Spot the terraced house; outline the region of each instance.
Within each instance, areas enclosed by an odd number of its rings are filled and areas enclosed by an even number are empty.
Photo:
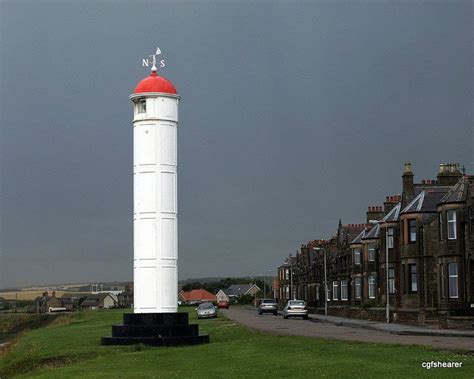
[[[386,196],[383,206],[369,206],[364,223],[343,225],[340,220],[335,236],[327,240],[318,239],[302,245],[296,256],[290,256],[278,269],[277,283],[280,289],[275,295],[283,303],[292,297],[304,300],[318,312],[323,312],[326,306],[329,314],[383,320],[388,316],[390,321],[424,324],[430,324],[434,327],[471,328],[474,317],[474,177],[461,172],[459,164],[441,164],[436,180],[424,180],[415,184],[411,164],[406,162],[402,177],[402,194]]]

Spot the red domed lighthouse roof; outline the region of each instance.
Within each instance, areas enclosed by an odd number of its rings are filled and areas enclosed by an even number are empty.
[[[134,94],[145,93],[151,93],[149,92],[158,93],[162,93],[177,94],[177,90],[171,82],[165,78],[157,75],[156,72],[151,72],[150,76],[147,77],[139,82],[133,92]]]

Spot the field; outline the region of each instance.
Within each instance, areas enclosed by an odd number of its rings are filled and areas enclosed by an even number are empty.
[[[16,291],[0,292],[0,298],[3,298],[7,300],[34,300],[38,297],[42,295],[45,290],[19,290],[21,291]],[[61,297],[65,294],[72,295],[80,295],[83,293],[58,290],[55,290],[56,297]],[[53,291],[50,290],[48,292],[50,296]]]
[[[112,310],[71,314],[59,317],[46,326],[26,332],[2,352],[0,363],[0,377],[45,378],[68,378],[72,377],[103,378],[256,378],[294,377],[359,378],[408,378],[431,377],[438,378],[455,377],[472,379],[474,375],[474,356],[462,353],[435,351],[422,347],[338,342],[302,337],[268,335],[252,331],[221,317],[214,320],[199,320],[201,331],[210,333],[211,343],[207,345],[173,348],[152,348],[143,346],[113,347],[99,346],[100,337],[110,334],[112,323],[120,323],[123,310]],[[463,361],[462,369],[422,369],[421,362],[432,361]],[[188,308],[192,322],[197,322],[192,309]]]

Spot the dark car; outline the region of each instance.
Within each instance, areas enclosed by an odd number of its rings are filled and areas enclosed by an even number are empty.
[[[258,308],[258,314],[261,315],[264,313],[271,313],[276,316],[278,312],[276,300],[272,299],[263,299],[260,304]]]

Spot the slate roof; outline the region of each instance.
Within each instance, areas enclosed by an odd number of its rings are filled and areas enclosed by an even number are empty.
[[[468,194],[469,182],[468,177],[464,176],[442,197],[439,203],[440,204],[456,203],[461,202],[466,202]]]
[[[366,233],[364,237],[362,237],[362,240],[377,239],[381,238],[380,237],[380,225],[377,223],[374,227],[367,232]]]
[[[382,220],[382,222],[388,223],[391,222],[398,222],[401,208],[401,202],[400,202],[386,214]]]
[[[400,213],[432,213],[437,212],[437,205],[441,199],[448,192],[450,187],[435,187],[421,191]]]
[[[239,296],[244,295],[255,285],[253,284],[234,284],[230,286],[224,291],[228,296]]]
[[[367,232],[367,228],[365,228],[349,243],[351,244],[355,244],[362,243],[362,240],[365,236]]]
[[[110,295],[109,293],[99,293],[101,294],[91,295],[88,296],[82,301],[81,306],[98,306],[107,296],[111,296]]]

